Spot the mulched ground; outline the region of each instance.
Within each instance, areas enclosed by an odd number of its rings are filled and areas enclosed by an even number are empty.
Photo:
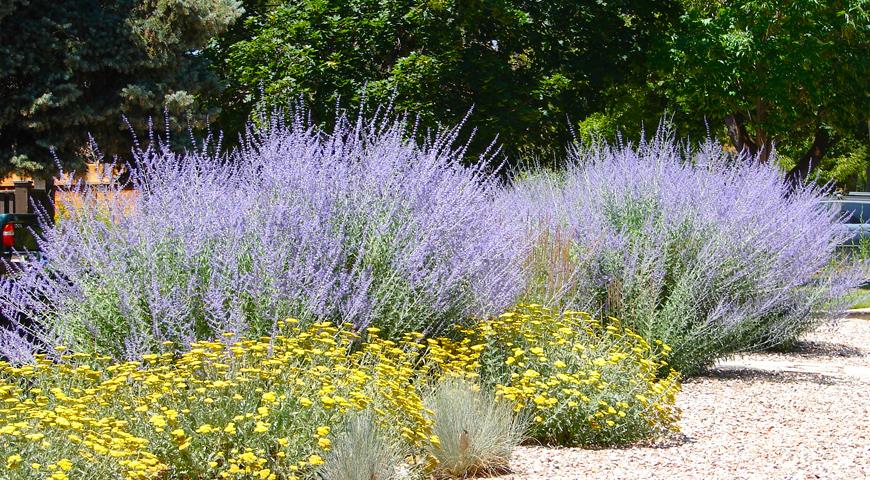
[[[781,479],[870,479],[870,320],[849,319],[809,335],[794,352],[745,355],[720,364],[707,375],[687,381],[678,400],[683,412],[681,435],[650,446],[598,450],[521,447],[515,453],[512,464],[513,472],[501,479]]]

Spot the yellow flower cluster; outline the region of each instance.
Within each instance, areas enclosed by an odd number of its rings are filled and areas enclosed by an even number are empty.
[[[644,339],[611,317],[604,326],[586,313],[567,311],[560,315],[538,305],[524,305],[495,319],[484,322],[464,332],[468,338],[487,345],[481,358],[482,376],[494,384],[497,395],[514,402],[516,411],[526,411],[532,419],[531,435],[544,442],[565,445],[608,445],[626,443],[677,429],[678,409],[674,403],[680,387],[679,374],[672,370],[662,379],[658,373],[668,371],[666,359],[669,347],[659,342],[654,348]]]
[[[167,353],[147,355],[139,362],[112,363],[108,357],[77,353],[66,354],[59,364],[40,357],[35,364],[19,366],[0,363],[0,466],[13,478],[185,479],[189,478],[285,480],[311,477],[326,460],[349,413],[370,410],[385,430],[417,452],[436,441],[421,396],[422,388],[438,376],[464,376],[495,387],[499,395],[516,403],[518,411],[533,410],[539,420],[534,428],[558,440],[557,429],[596,431],[618,436],[631,422],[670,427],[677,412],[671,404],[678,385],[675,376],[657,380],[654,373],[661,367],[647,343],[619,325],[603,328],[581,313],[557,316],[532,305],[461,331],[456,339],[426,339],[412,332],[396,341],[380,338],[376,327],[357,333],[324,322],[301,328],[294,319],[279,323],[279,335],[235,342],[230,334],[218,341],[196,343],[185,353],[177,355],[167,343]],[[585,422],[560,426],[561,422],[575,421],[580,411]]]
[[[421,335],[409,334],[400,342],[379,338],[374,327],[362,335],[324,323],[301,329],[291,320],[282,326],[283,335],[233,343],[199,342],[180,357],[172,353],[146,355],[142,361],[112,364],[104,357],[70,353],[58,365],[41,357],[35,364],[18,367],[0,363],[0,455],[17,478],[45,478],[53,473],[104,478],[234,478],[289,479],[305,476],[323,462],[331,446],[330,433],[348,412],[372,409],[386,427],[415,445],[428,440],[431,434],[415,379],[436,367],[440,371],[447,369],[433,361],[421,362]]]

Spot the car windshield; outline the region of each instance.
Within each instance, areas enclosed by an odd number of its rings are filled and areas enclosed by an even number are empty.
[[[847,223],[856,224],[870,223],[870,203],[862,202],[856,202],[844,201],[842,202],[836,202],[839,204],[841,213],[847,215]]]

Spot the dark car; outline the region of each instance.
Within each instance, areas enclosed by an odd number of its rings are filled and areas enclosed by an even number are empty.
[[[1,240],[0,247],[0,275],[6,275],[28,262],[39,261],[41,257],[36,239],[34,235],[40,231],[37,216],[33,214],[0,214],[0,236]]]

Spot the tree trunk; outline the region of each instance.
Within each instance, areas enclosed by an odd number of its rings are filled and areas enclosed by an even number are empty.
[[[743,114],[735,113],[726,118],[725,121],[729,136],[738,153],[746,155],[753,159],[757,157],[760,162],[765,163],[769,161],[772,150],[772,142],[763,129],[757,128],[756,138],[753,140],[747,131]]]
[[[814,137],[813,143],[808,150],[801,158],[795,167],[789,171],[786,178],[789,184],[794,188],[800,185],[808,178],[810,173],[816,168],[827,151],[831,147],[833,143],[827,131],[822,128],[817,128]]]
[[[757,147],[750,137],[746,129],[742,114],[736,113],[726,118],[725,121],[730,139],[739,154],[747,154],[753,157],[757,154]]]
[[[755,138],[755,143],[757,151],[757,157],[761,163],[766,163],[769,161],[773,149],[772,141],[763,129],[758,128]]]
[[[755,116],[752,120],[755,126],[755,137],[754,142],[757,152],[757,157],[761,163],[766,163],[769,161],[772,150],[772,140],[762,126],[766,120],[767,116],[767,110],[766,103],[760,98],[756,98]]]

